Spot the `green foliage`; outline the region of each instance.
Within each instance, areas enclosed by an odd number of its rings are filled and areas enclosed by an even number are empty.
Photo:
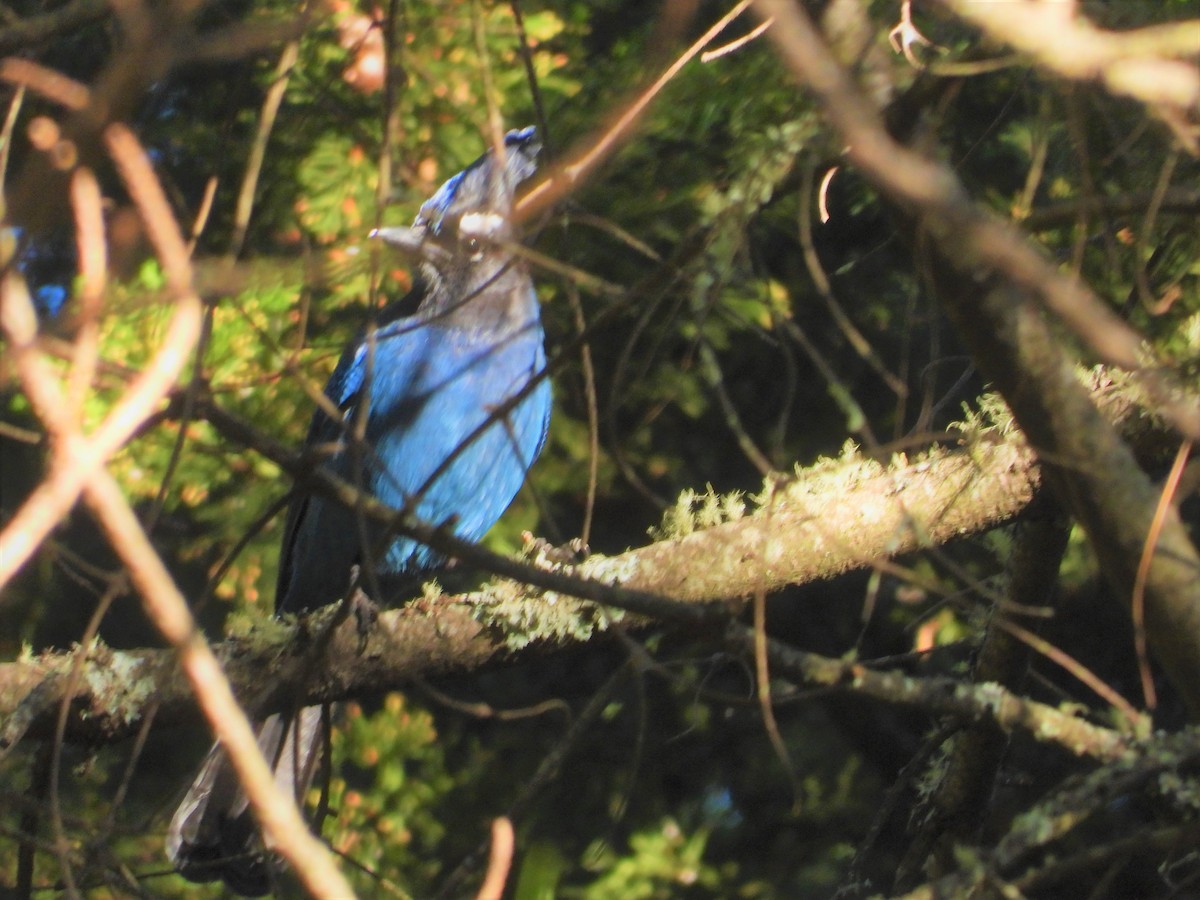
[[[301,224],[322,244],[329,244],[355,234],[361,235],[370,228],[365,218],[373,210],[376,187],[376,167],[360,146],[347,136],[335,133],[322,136],[299,166],[297,173],[297,184],[301,192],[296,204]],[[334,184],[340,185],[340,190],[331,190]]]
[[[334,732],[333,755],[335,776],[330,784],[329,801],[332,816],[325,833],[332,847],[352,858],[368,861],[371,868],[404,887],[406,894],[426,897],[440,868],[435,852],[446,831],[434,813],[437,803],[454,786],[454,776],[447,770],[434,723],[428,712],[412,706],[401,693],[387,695],[375,711],[367,715],[357,704],[352,704]],[[358,888],[368,895],[377,889],[373,876],[357,872]]]
[[[636,833],[630,839],[629,855],[617,856],[608,847],[598,846],[590,855],[592,868],[605,873],[580,892],[564,891],[560,897],[585,897],[589,900],[621,900],[626,897],[647,900],[675,897],[694,888],[716,894],[725,884],[725,877],[737,869],[730,864],[722,870],[704,863],[704,852],[709,836],[707,830],[700,829],[687,836],[676,821],[668,819],[659,824]]]

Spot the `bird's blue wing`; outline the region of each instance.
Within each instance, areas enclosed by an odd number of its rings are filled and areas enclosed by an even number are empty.
[[[417,352],[428,351],[418,364],[408,366],[405,401],[386,408],[373,409],[368,428],[380,464],[372,488],[375,495],[394,509],[407,508],[428,525],[444,525],[458,537],[472,541],[480,539],[503,513],[521,486],[544,441],[550,403],[549,383],[543,379],[510,409],[500,412],[545,367],[542,328],[538,322],[486,348],[458,333],[439,334],[432,329],[420,336],[433,338]],[[441,564],[441,556],[430,548],[402,536],[393,541],[380,567],[387,572],[424,570]],[[396,397],[396,368],[389,366],[380,376],[393,383],[379,390]],[[390,360],[392,347],[385,344],[380,355]]]
[[[322,523],[329,518],[325,501],[310,495],[298,495],[290,504],[285,524],[276,590],[276,610],[294,612],[326,603],[338,594],[326,594],[326,586],[294,583],[295,570],[304,553],[315,552],[322,556],[339,560],[348,554],[353,555],[353,548],[339,552],[332,543],[348,541],[350,535],[345,528],[325,528]],[[347,422],[353,421],[354,411],[361,397],[368,370],[374,368],[374,356],[368,352],[372,341],[369,331],[360,334],[346,347],[324,389],[326,396],[343,415],[335,420],[319,407],[313,415],[304,446],[309,451],[319,447],[324,450],[323,465],[335,464],[345,451],[337,448],[344,441]],[[373,340],[376,348],[382,340],[400,336],[415,329],[414,319],[393,318],[386,309],[380,317],[388,324],[375,330]],[[308,546],[312,537],[320,532],[331,535],[324,553]],[[411,302],[411,296],[390,308],[394,309]],[[342,578],[348,577],[350,559],[342,571]]]
[[[517,492],[544,442],[550,407],[550,385],[544,379],[501,419],[493,414],[541,372],[545,364],[540,323],[533,322],[527,332],[517,334],[499,346],[482,347],[459,332],[428,326],[415,329],[397,323],[377,330],[364,451],[356,457],[343,445],[322,463],[332,474],[361,486],[387,506],[407,510],[429,525],[447,525],[454,535],[476,541],[494,524]],[[293,504],[277,596],[278,610],[293,612],[320,606],[343,593],[351,564],[361,561],[364,535],[369,544],[378,544],[379,530],[373,522],[360,522],[354,512],[317,495]],[[436,567],[443,559],[435,550],[405,536],[398,536],[372,561],[381,575],[413,574]],[[342,441],[342,426],[320,413],[326,424],[313,426],[319,440]],[[366,373],[357,374],[351,366],[338,384],[345,386]],[[351,395],[344,419],[351,422],[359,395]]]

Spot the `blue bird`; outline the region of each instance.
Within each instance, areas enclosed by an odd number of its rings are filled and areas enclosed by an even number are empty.
[[[16,269],[25,277],[35,309],[40,319],[45,322],[56,318],[70,297],[70,286],[77,267],[77,254],[73,231],[68,228],[57,228],[36,238],[26,234],[24,229],[18,226],[10,226],[4,230],[17,242]]]
[[[539,146],[533,128],[507,133],[503,168],[490,152],[447,181],[422,207],[412,227],[379,229],[378,237],[420,261],[412,294],[382,312],[377,322],[348,344],[324,391],[341,415],[334,419],[320,409],[313,417],[306,444],[327,471],[361,487],[384,503],[472,542],[482,537],[510,504],[545,441],[551,404],[538,302],[525,264],[510,251],[515,236],[509,215],[515,187],[533,174]],[[384,579],[412,582],[446,564],[437,551],[405,536],[386,540],[379,526],[326,497],[301,494],[292,499],[285,528],[276,596],[276,613],[303,613],[340,600],[349,585],[353,567],[368,564]],[[276,863],[263,844],[231,767],[218,745],[213,749],[169,826],[166,848],[175,866],[190,881],[224,880],[233,891],[253,897],[269,891]],[[321,707],[308,707],[293,715],[275,714],[259,725],[259,746],[275,766],[277,783],[302,798],[325,751]],[[356,446],[351,435],[365,414],[365,440]]]

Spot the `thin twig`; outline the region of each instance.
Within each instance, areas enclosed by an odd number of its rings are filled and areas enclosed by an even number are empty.
[[[1002,728],[1022,728],[1067,749],[1078,756],[1109,760],[1122,758],[1133,745],[1128,737],[1064,713],[1054,707],[1024,698],[996,685],[971,685],[952,678],[914,678],[898,672],[876,671],[859,662],[832,659],[801,651],[773,639],[768,639],[766,648],[775,676],[795,678],[807,683],[843,687],[861,694],[917,707],[934,714],[950,715],[972,721],[991,721]],[[735,623],[729,626],[727,636],[731,645],[750,655],[757,639],[753,628]]]
[[[995,619],[995,625],[1008,633],[1069,673],[1121,713],[1132,730],[1137,729],[1142,723],[1143,718],[1129,702],[1088,668],[1065,652],[1039,636],[1015,623],[999,617]]]
[[[1192,442],[1188,440],[1181,443],[1169,474],[1161,491],[1158,503],[1137,569],[1131,597],[1131,607],[1136,651],[1143,694],[1148,709],[1153,709],[1157,707],[1156,694],[1148,658],[1145,616],[1146,588],[1152,562],[1168,509],[1172,502],[1192,447]]]
[[[515,837],[512,823],[509,818],[502,816],[493,820],[491,832],[492,842],[487,873],[481,887],[476,896],[476,900],[499,900],[503,896],[514,853]]]
[[[974,2],[970,0],[938,0],[962,19],[974,24],[990,36],[1034,57],[1038,63],[1061,76],[1076,80],[1101,80],[1112,92],[1125,95],[1149,105],[1165,104],[1183,109],[1200,108],[1200,73],[1195,66],[1181,60],[1197,55],[1197,29],[1200,23],[1193,19],[1119,33],[1101,30],[1084,17],[1076,14],[1075,4],[1045,3],[1034,0],[1011,0],[1004,4]]]
[[[86,108],[91,99],[91,90],[81,83],[30,60],[21,58],[8,58],[0,61],[0,79],[16,85],[25,86],[37,93],[73,111],[79,111]]]
[[[11,150],[13,136],[17,119],[24,100],[26,89],[25,84],[18,84],[11,100],[3,125],[0,129],[0,190],[4,187]]]
[[[759,37],[773,24],[773,19],[768,18],[746,34],[722,46],[706,51],[700,55],[700,62],[706,63],[735,52]]]
[[[264,100],[255,135],[248,156],[245,170],[236,201],[229,257],[234,260],[239,256],[243,247],[254,203],[256,189],[264,161],[268,142],[286,91],[291,72],[298,58],[299,40],[292,40],[285,46],[275,70],[274,78]]]
[[[590,344],[585,339],[580,348],[580,357],[587,415],[589,446],[588,477],[583,519],[578,537],[584,546],[589,545],[598,483],[598,471],[600,454],[599,435],[599,416],[595,369],[593,363]],[[587,330],[583,307],[575,283],[567,281],[565,287],[571,306],[575,324],[580,336],[585,335]]]
[[[752,0],[741,0],[682,54],[647,88],[629,101],[627,105],[601,133],[588,141],[580,150],[570,155],[545,178],[524,195],[515,210],[515,217],[519,222],[555,204],[562,195],[577,189],[582,181],[614,152],[631,131],[651,102],[682,69],[690,61],[715,39],[750,6]]]
[[[80,280],[78,299],[78,327],[75,340],[75,350],[68,385],[68,416],[77,428],[82,428],[82,414],[86,393],[91,387],[99,357],[100,323],[101,306],[107,273],[107,257],[100,187],[90,168],[79,167],[71,175],[71,198],[75,216]]]

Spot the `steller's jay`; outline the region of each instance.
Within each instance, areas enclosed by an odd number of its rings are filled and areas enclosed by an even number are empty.
[[[533,174],[539,146],[532,128],[507,133],[503,168],[490,152],[447,181],[421,208],[412,228],[380,228],[378,237],[421,260],[411,295],[381,312],[376,327],[357,336],[345,350],[324,391],[343,416],[335,420],[319,409],[314,416],[305,446],[327,454],[322,465],[332,473],[363,488],[387,504],[469,540],[479,540],[510,504],[544,443],[552,398],[544,377],[507,412],[496,411],[539,377],[546,364],[538,303],[527,269],[512,253],[511,198],[518,184]],[[382,530],[329,498],[299,494],[292,500],[285,528],[276,597],[276,613],[302,613],[336,601],[345,593],[354,566],[372,562],[378,575],[415,579],[445,562],[433,549],[402,535],[381,546]],[[268,892],[277,863],[263,843],[231,765],[219,745],[213,748],[169,825],[167,851],[178,871],[191,881],[224,880],[233,891],[252,897]],[[258,725],[260,747],[275,769],[277,783],[301,800],[325,751],[321,707],[307,707],[294,714],[274,714]],[[362,403],[367,405],[364,443],[351,446]],[[471,435],[488,422],[486,429],[466,444]]]

